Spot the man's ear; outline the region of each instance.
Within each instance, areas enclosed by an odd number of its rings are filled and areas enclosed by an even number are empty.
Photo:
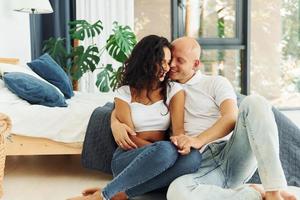
[[[198,59],[194,61],[194,65],[193,69],[196,71],[199,70],[202,65],[201,61]]]

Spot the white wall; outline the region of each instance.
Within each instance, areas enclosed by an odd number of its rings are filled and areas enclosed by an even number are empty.
[[[0,0],[0,53],[0,57],[8,57],[19,58],[21,63],[25,63],[31,60],[30,47],[30,33],[29,18],[29,14],[13,11],[12,6],[12,0]]]

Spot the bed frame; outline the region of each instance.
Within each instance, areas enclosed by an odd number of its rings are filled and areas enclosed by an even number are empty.
[[[82,147],[82,143],[70,143],[57,142],[49,139],[33,137],[23,136],[11,132],[9,136],[7,137],[5,142],[6,150],[6,156],[15,155],[62,155],[81,154]],[[13,64],[15,65],[19,63],[19,59],[15,58],[0,58],[0,63]],[[13,121],[12,124],[13,127]]]

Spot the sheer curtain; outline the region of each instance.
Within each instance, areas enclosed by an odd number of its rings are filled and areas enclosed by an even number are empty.
[[[134,20],[134,0],[76,0],[76,19],[84,19],[91,23],[101,20],[104,28],[100,36],[100,40],[96,42],[99,47],[104,47],[105,41],[112,32],[112,24],[115,20],[121,25],[129,25],[133,30]],[[96,80],[96,77],[99,72],[98,68],[92,74],[91,72],[87,73],[80,79],[79,86],[79,91],[90,92],[97,92],[99,91],[95,84]],[[111,58],[107,54],[103,54],[98,67],[103,67],[100,65],[108,63],[112,63],[114,67],[119,67],[120,64],[115,64]],[[91,44],[91,41],[88,41],[83,44],[86,45]]]

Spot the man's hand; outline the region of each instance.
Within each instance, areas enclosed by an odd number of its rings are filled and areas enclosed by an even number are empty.
[[[200,149],[202,146],[196,137],[192,137],[185,135],[180,135],[178,136],[174,136],[170,137],[170,139],[175,146],[179,149],[178,152],[183,155],[186,155],[190,153],[192,147],[196,149]]]
[[[137,145],[130,139],[129,134],[132,135],[136,135],[136,134],[130,127],[123,123],[117,122],[115,122],[111,124],[112,133],[116,143],[118,144],[118,146],[125,150],[129,150],[137,148]]]

